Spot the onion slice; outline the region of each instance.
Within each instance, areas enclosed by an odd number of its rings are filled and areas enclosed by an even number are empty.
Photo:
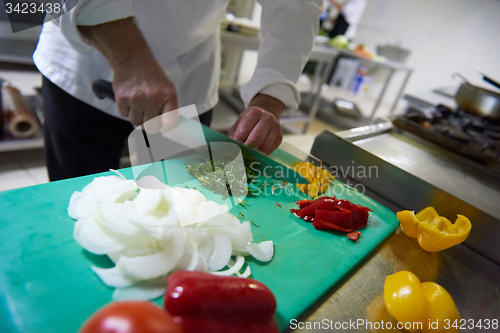
[[[153,280],[146,281],[142,281],[129,287],[123,288],[117,288],[113,293],[112,298],[114,301],[123,300],[151,300],[159,297],[163,295],[166,289],[166,281],[165,277],[160,277]]]
[[[215,247],[212,255],[208,260],[207,264],[208,270],[217,271],[225,267],[228,263],[231,257],[232,251],[232,247],[231,240],[224,236],[218,235],[214,235]]]
[[[128,278],[121,272],[117,266],[110,268],[105,269],[92,266],[91,268],[94,272],[107,286],[117,288],[122,288],[131,286],[139,281],[132,279]]]
[[[256,244],[248,244],[247,243],[246,248],[250,254],[251,255],[256,259],[262,262],[269,262],[273,257],[274,253],[274,249],[273,242],[271,241],[266,241]]]
[[[75,224],[73,236],[78,243],[86,250],[92,253],[100,255],[122,250],[131,243],[131,239],[125,236],[114,233],[99,226],[93,218],[89,217],[78,221]]]
[[[144,280],[151,279],[170,272],[174,268],[181,257],[187,236],[185,230],[179,228],[175,230],[175,234],[165,248],[160,252],[151,255],[134,257],[122,256],[118,259],[117,264],[124,273],[133,278]]]
[[[214,272],[211,272],[212,274],[220,276],[228,276],[233,275],[240,271],[240,270],[243,266],[245,262],[245,258],[242,256],[237,256],[236,259],[234,266],[233,266],[227,270]]]
[[[85,218],[93,216],[98,204],[98,202],[93,198],[91,194],[75,191],[70,198],[69,205],[67,210],[69,216],[76,220]]]

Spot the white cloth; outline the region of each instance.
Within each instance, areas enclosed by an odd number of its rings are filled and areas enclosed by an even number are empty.
[[[363,14],[367,4],[367,0],[350,0],[343,4],[342,13],[344,17],[349,24],[349,26],[345,34],[345,36],[351,41],[356,35],[358,26]]]
[[[198,111],[202,113],[214,107],[218,100],[218,87],[220,71],[220,45],[219,26],[225,15],[228,0],[147,0],[80,0],[76,7],[55,21],[44,24],[38,45],[33,57],[40,72],[55,84],[73,96],[107,113],[121,118],[113,101],[96,99],[91,90],[91,83],[97,79],[111,80],[113,73],[106,60],[100,53],[83,40],[77,28],[78,25],[95,25],[133,16],[156,59],[176,88],[180,107],[196,103]],[[318,19],[321,12],[321,0],[258,0],[262,7],[261,29],[262,37],[257,66],[252,79],[241,87],[241,95],[246,107],[257,93],[264,93],[280,100],[290,109],[296,109],[301,99],[295,84],[310,54],[318,28]]]

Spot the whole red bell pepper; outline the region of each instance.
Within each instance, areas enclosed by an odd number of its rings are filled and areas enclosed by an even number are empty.
[[[246,278],[216,276],[208,273],[196,271],[179,271],[174,273],[167,278],[167,288],[164,299],[164,308],[173,316],[175,321],[181,324],[185,333],[197,332],[212,333],[238,333],[253,332],[274,333],[279,331],[273,316],[276,309],[276,300],[273,294],[265,285],[258,281]]]

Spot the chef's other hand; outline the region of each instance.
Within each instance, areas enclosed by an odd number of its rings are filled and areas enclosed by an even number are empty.
[[[258,149],[265,153],[269,154],[275,150],[281,143],[283,138],[279,118],[284,108],[284,106],[282,102],[270,96],[262,94],[257,94],[251,102],[248,109],[241,114],[231,128],[228,134],[232,139],[242,142],[246,145],[250,145],[254,148]]]
[[[121,68],[114,71],[113,82],[113,87],[117,104],[117,108],[122,116],[128,117],[133,125],[138,126],[159,115],[165,112],[169,112],[178,108],[176,89],[153,58],[152,58],[146,62],[142,61],[127,68]],[[149,132],[156,132],[160,128],[150,128]],[[153,122],[149,122],[145,125],[153,125]]]

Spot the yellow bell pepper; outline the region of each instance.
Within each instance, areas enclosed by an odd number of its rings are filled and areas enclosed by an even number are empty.
[[[460,322],[461,316],[452,297],[443,287],[436,283],[432,282],[423,282],[422,287],[424,293],[429,301],[428,316],[428,323],[423,325],[422,333],[458,332],[460,329],[455,326],[455,330],[452,326],[455,322]],[[446,326],[449,329],[445,329]]]
[[[328,189],[329,184],[330,172],[327,170],[320,167],[315,166],[310,162],[302,162],[294,164],[294,170],[303,176],[308,180],[310,184],[297,184],[298,189],[302,192],[307,194],[313,198],[315,198],[320,194],[324,192]]]
[[[387,276],[384,285],[384,299],[387,310],[396,320],[404,324],[408,323],[423,322],[426,318],[426,311],[429,302],[421,286],[420,280],[412,273],[408,271],[400,271],[400,272]]]
[[[385,281],[384,290],[384,299],[387,310],[396,320],[402,324],[402,327],[410,331],[421,330],[425,333],[432,332],[436,333],[447,332],[458,332],[459,330],[450,326],[457,320],[459,322],[461,317],[451,296],[443,287],[433,282],[429,282],[421,283],[417,276],[408,271],[400,271],[387,277]]]
[[[416,238],[421,248],[429,252],[435,252],[440,251],[461,243],[467,238],[470,233],[471,227],[471,223],[469,219],[462,215],[457,215],[457,219],[454,224],[444,217],[439,215],[433,207],[428,207],[415,215],[413,211],[404,210],[397,213],[397,217],[400,222],[402,231],[409,237]]]

